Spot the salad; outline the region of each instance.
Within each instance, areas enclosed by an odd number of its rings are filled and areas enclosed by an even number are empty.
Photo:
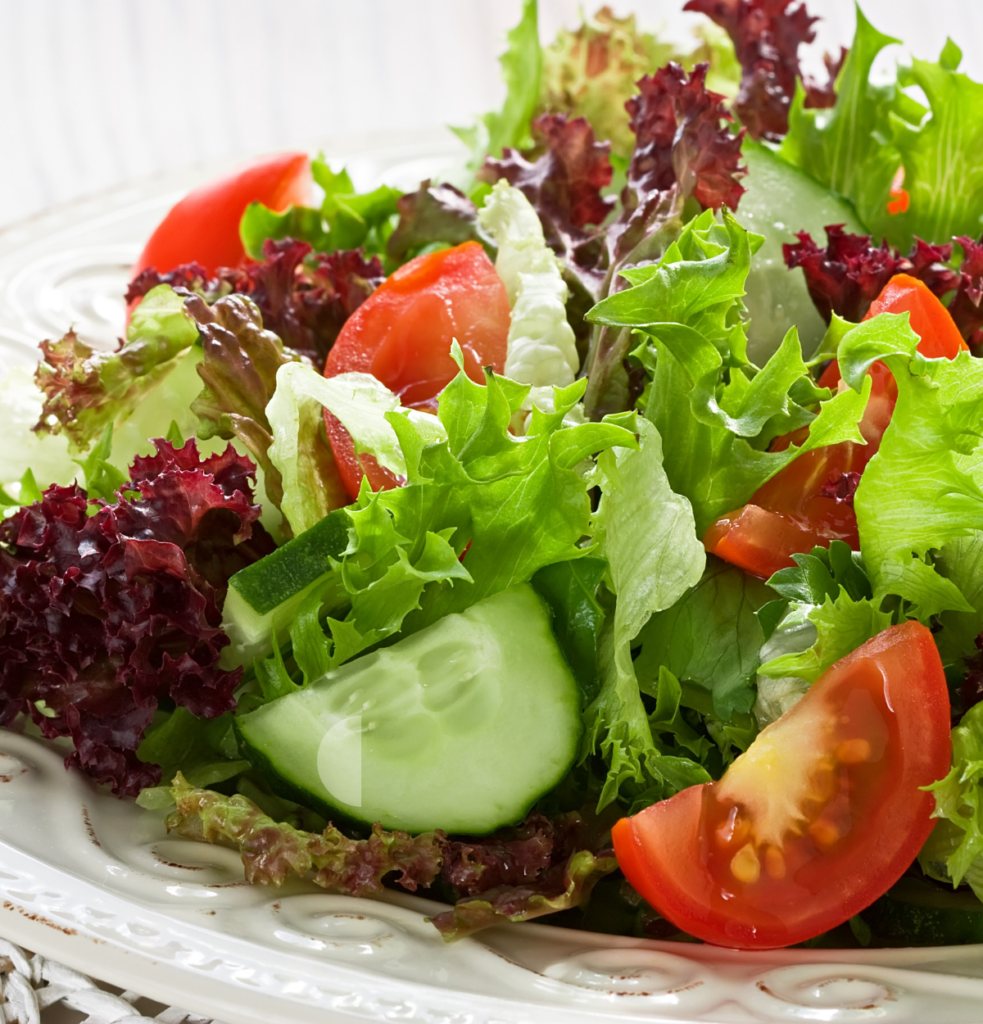
[[[816,82],[798,64],[816,19],[790,0],[688,0],[706,18],[688,50],[656,38],[606,8],[542,47],[535,0],[527,0],[502,59],[505,105],[458,133],[469,152],[458,167],[408,193],[386,186],[360,193],[345,170],[295,152],[266,157],[185,196],[154,231],[132,272],[125,337],[114,352],[96,351],[73,332],[42,343],[35,376],[13,372],[2,384],[8,446],[0,466],[0,725],[73,744],[65,765],[154,811],[180,836],[238,847],[250,882],[278,885],[293,875],[353,896],[398,886],[447,903],[432,923],[448,941],[498,923],[544,917],[569,927],[739,947],[983,942],[983,170],[983,87],[959,72],[961,51],[949,40],[936,62],[896,63],[889,81],[872,80],[872,64],[893,41],[858,13],[856,37]]]

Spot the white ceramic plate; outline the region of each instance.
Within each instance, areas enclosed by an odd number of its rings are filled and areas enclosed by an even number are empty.
[[[855,951],[783,951],[755,954],[574,932],[542,925],[506,926],[446,947],[424,917],[438,905],[419,898],[390,894],[378,901],[340,897],[298,882],[275,891],[246,885],[236,853],[165,836],[161,817],[112,798],[75,773],[66,775],[60,752],[35,740],[0,730],[0,934],[110,982],[233,1024],[327,1024],[359,1020],[467,1024],[592,1024],[617,1021],[735,1024],[802,1020],[977,1024],[983,1019],[983,947]],[[0,233],[0,365],[35,361],[38,339],[59,336],[73,322],[85,338],[108,345],[122,330],[126,272],[153,225],[182,191],[216,167],[151,182],[60,208]],[[391,136],[383,147],[363,139],[347,153],[362,187],[382,180],[409,188],[454,156],[454,148],[437,137],[394,146]]]

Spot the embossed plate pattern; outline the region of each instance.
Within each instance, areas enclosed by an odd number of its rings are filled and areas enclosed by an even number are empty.
[[[245,885],[238,856],[228,850],[166,837],[160,816],[108,796],[77,775],[66,775],[59,750],[15,733],[0,730],[0,934],[103,979],[233,1024],[327,1024],[357,1021],[403,1021],[430,1024],[575,1024],[643,1020],[659,1024],[740,1024],[800,1021],[978,1024],[983,1018],[983,948],[979,946],[906,950],[824,951],[791,950],[757,954],[573,932],[541,925],[509,926],[446,947],[424,918],[437,905],[405,894],[367,901],[335,896],[299,882],[276,891]],[[0,368],[34,362],[39,338],[60,335],[72,324],[90,341],[109,346],[122,330],[126,271],[150,229],[184,188],[220,169],[213,167],[157,180],[58,209],[0,233]],[[362,140],[346,150],[362,187],[382,180],[409,188],[456,153],[438,137],[394,144]]]

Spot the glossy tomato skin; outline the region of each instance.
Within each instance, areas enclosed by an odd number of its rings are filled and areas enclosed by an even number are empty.
[[[846,442],[805,453],[763,485],[744,507],[732,511],[712,524],[703,538],[707,550],[757,576],[767,579],[773,572],[795,565],[791,556],[839,539],[858,549],[859,539],[853,505],[822,494],[822,488],[847,474],[861,474],[875,453],[891,418],[897,398],[897,386],[885,363],[875,363],[868,372],[872,383],[869,401],[859,427],[867,445]],[[946,308],[923,282],[904,274],[892,278],[872,305],[865,320],[882,312],[909,313],[911,327],[920,338],[918,351],[929,358],[953,358],[967,347]],[[838,364],[833,359],[820,378],[819,385],[835,390],[841,381]],[[808,430],[776,439],[770,450],[782,450],[792,443],[800,444]]]
[[[791,710],[765,730],[719,781],[692,787],[617,824],[613,832],[616,856],[629,882],[662,915],[689,934],[715,944],[748,949],[774,948],[804,941],[840,924],[869,905],[895,882],[914,859],[933,826],[934,797],[920,789],[947,774],[950,763],[949,701],[942,665],[930,632],[917,622],[908,622],[889,628],[829,669]]]
[[[503,373],[511,314],[504,285],[481,246],[474,241],[414,258],[391,275],[347,320],[328,356],[323,375],[327,377],[354,371],[369,373],[398,395],[404,406],[436,412],[437,396],[459,371],[449,351],[456,338],[463,351],[465,372],[475,382],[484,383],[483,367],[489,366],[497,373]],[[401,482],[367,455],[358,464],[350,437],[338,420],[326,412],[325,425],[343,480],[352,497],[356,497],[364,473],[373,489],[392,487]]]
[[[171,209],[151,235],[133,268],[131,277],[150,266],[163,273],[185,263],[196,261],[212,273],[220,266],[235,267],[246,257],[239,234],[239,225],[245,209],[251,202],[258,201],[279,212],[294,204],[310,204],[312,180],[308,155],[298,152],[285,152],[261,158],[231,173],[192,190]]]

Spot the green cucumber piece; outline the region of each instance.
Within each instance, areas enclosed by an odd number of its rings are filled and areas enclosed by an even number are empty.
[[[745,304],[750,318],[748,357],[760,367],[778,347],[790,327],[797,326],[803,350],[807,358],[816,350],[827,328],[811,300],[802,270],[789,271],[784,262],[782,243],[795,243],[795,232],[808,231],[819,245],[825,245],[825,225],[843,224],[848,232],[866,233],[851,205],[775,154],[763,145],[746,138],[742,146],[742,156],[748,168],[748,175],[742,182],[746,189],[734,215],[748,229],[765,237],[765,243],[753,258],[746,284]]]
[[[302,601],[311,593],[320,589],[325,603],[330,609],[345,601],[344,587],[329,567],[329,558],[339,558],[348,545],[349,517],[345,509],[338,509],[304,532],[258,561],[232,576],[223,608],[223,629],[232,641],[223,653],[223,667],[232,667],[247,664],[269,653],[275,636],[278,642],[283,641]]]
[[[905,946],[950,945],[970,944],[983,942],[983,904],[971,891],[947,889],[912,876],[906,876],[861,914],[877,942]]]
[[[331,817],[417,832],[439,828],[451,832],[481,834],[522,819],[534,802],[559,783],[577,756],[582,730],[581,691],[553,636],[548,608],[530,585],[517,586],[478,603],[462,613],[451,614],[399,642],[349,662],[297,692],[278,699],[236,719],[244,756],[282,793]]]

